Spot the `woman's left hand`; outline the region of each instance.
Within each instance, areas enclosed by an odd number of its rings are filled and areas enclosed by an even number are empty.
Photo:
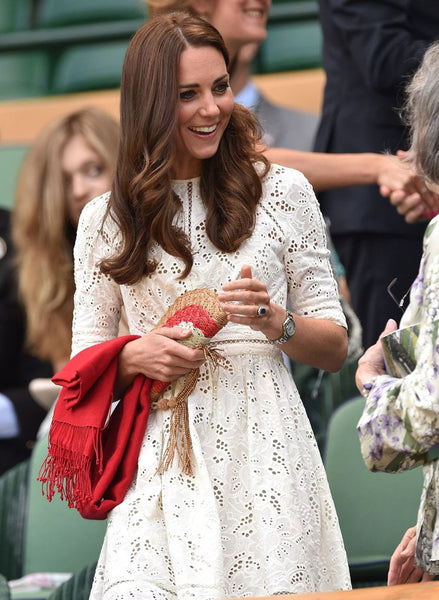
[[[370,382],[375,377],[386,373],[383,350],[381,342],[381,338],[386,335],[397,329],[397,324],[393,319],[389,319],[384,330],[380,335],[376,343],[368,348],[358,362],[358,366],[355,377],[357,388],[361,391],[365,383]]]
[[[285,309],[271,302],[266,285],[260,281],[252,278],[252,271],[250,265],[243,265],[240,274],[241,278],[227,283],[223,285],[223,292],[218,295],[221,302],[223,310],[228,313],[228,317],[231,322],[246,325],[254,330],[263,332],[269,339],[278,339],[282,334],[282,325],[285,318]]]

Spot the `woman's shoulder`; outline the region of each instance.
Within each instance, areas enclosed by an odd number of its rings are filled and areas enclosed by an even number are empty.
[[[264,183],[269,186],[274,187],[279,187],[303,189],[308,192],[312,192],[313,188],[303,173],[293,168],[273,163],[272,163],[266,176],[265,175]]]
[[[107,192],[94,198],[87,203],[82,210],[78,225],[78,229],[97,233],[104,228],[107,229],[113,221],[107,218],[106,217],[108,210],[108,206],[111,193]]]
[[[94,198],[87,203],[82,210],[81,215],[81,220],[92,220],[96,218],[102,218],[107,210],[110,197],[111,193],[108,191],[101,195]]]
[[[263,181],[263,201],[267,202],[282,209],[297,207],[300,205],[308,205],[317,203],[313,189],[311,185],[303,173],[295,169],[272,163]]]

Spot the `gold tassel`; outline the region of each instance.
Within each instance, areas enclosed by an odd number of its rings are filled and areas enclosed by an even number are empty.
[[[156,473],[163,474],[173,463],[174,458],[176,451],[183,472],[188,475],[193,475],[191,456],[191,451],[192,447],[189,424],[187,399],[194,390],[199,376],[199,367],[189,372],[185,377],[184,383],[177,396],[167,399],[160,399],[154,405],[154,409],[171,409],[169,439]],[[222,358],[221,354],[213,347],[206,346],[202,347],[207,360],[210,360],[214,368],[217,368]]]
[[[188,475],[192,475],[191,452],[192,445],[191,441],[189,425],[187,399],[195,388],[198,379],[199,369],[194,369],[188,373],[185,379],[184,385],[176,397],[167,400],[167,405],[171,409],[169,439],[157,471],[161,474],[169,468],[173,463],[175,452],[177,452],[183,472]]]

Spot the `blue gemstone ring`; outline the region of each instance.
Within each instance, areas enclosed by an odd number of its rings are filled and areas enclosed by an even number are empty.
[[[257,317],[260,317],[265,315],[267,311],[267,309],[263,306],[259,306],[257,309]]]

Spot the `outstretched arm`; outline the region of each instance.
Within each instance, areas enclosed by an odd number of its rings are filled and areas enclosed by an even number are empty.
[[[412,193],[423,188],[423,183],[412,167],[402,162],[393,156],[375,153],[334,154],[291,150],[283,148],[265,148],[264,154],[273,162],[299,170],[307,177],[316,192],[332,188],[368,184],[375,184],[384,190],[388,191],[387,195],[394,190],[401,190],[406,193]]]

